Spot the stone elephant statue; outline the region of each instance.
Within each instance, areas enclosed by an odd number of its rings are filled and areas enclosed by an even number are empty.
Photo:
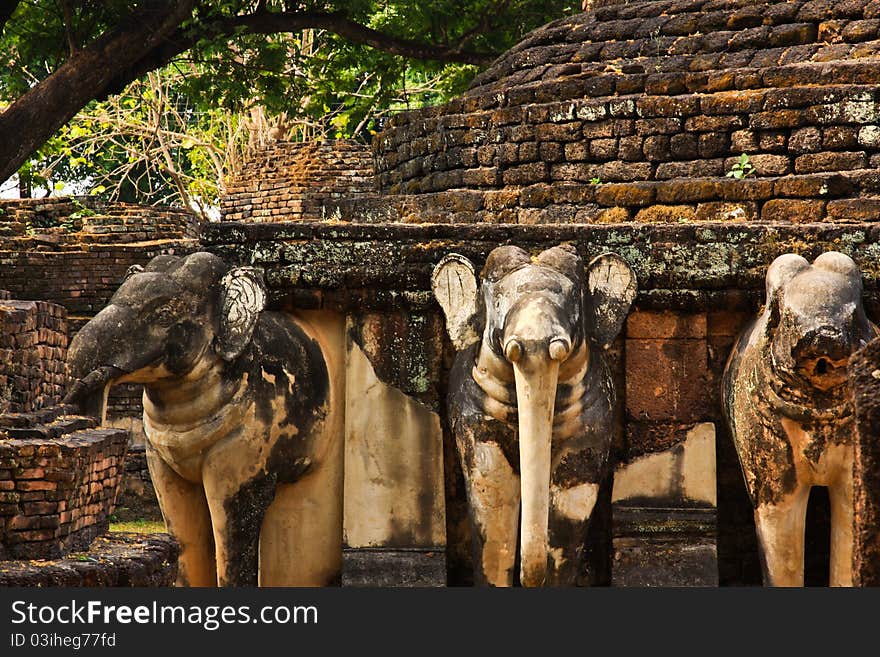
[[[446,317],[448,333],[457,352],[449,378],[448,414],[466,482],[475,552],[475,580],[479,585],[512,586],[519,528],[520,535],[520,581],[523,586],[576,585],[586,530],[606,468],[614,429],[615,390],[604,352],[619,332],[638,288],[634,273],[623,259],[611,253],[598,256],[586,268],[572,246],[564,245],[545,250],[535,258],[515,246],[498,247],[489,254],[478,285],[473,265],[461,255],[448,255],[435,267],[432,279],[433,292]]]
[[[148,466],[168,529],[181,545],[179,584],[195,586],[232,585],[325,585],[339,582],[342,556],[342,481],[343,383],[342,320],[318,313],[298,315],[265,311],[266,293],[259,271],[248,267],[231,268],[213,254],[199,252],[183,257],[157,256],[144,267],[134,266],[105,308],[77,333],[69,349],[69,365],[73,382],[67,400],[104,420],[109,385],[124,382],[142,383]]]
[[[786,254],[775,259],[766,274],[766,301],[763,311],[741,334],[728,359],[722,382],[723,409],[735,444],[753,506],[764,571],[764,584],[778,586],[803,586],[804,577],[804,539],[806,510],[811,486],[827,486],[831,503],[831,545],[830,584],[852,586],[854,415],[848,384],[847,366],[850,355],[877,334],[877,328],[866,317],[862,303],[862,279],[856,264],[843,253],[826,252],[810,263],[800,255]]]

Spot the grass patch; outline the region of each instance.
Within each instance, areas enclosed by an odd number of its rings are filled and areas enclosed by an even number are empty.
[[[144,534],[167,532],[164,522],[144,519],[138,519],[136,520],[117,522],[110,522],[110,532],[128,532]]]

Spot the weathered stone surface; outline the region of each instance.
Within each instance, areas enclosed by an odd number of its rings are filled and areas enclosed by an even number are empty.
[[[634,311],[628,316],[626,326],[626,337],[632,339],[699,338],[705,338],[707,333],[707,322],[705,313],[685,315],[668,311]]]
[[[619,506],[647,508],[703,507],[712,508],[716,507],[715,444],[715,427],[713,423],[699,423],[678,438],[679,442],[666,450],[636,457],[627,463],[619,465],[615,471],[612,503]]]
[[[388,385],[388,377],[380,380],[359,343],[349,337],[346,376],[347,403],[346,412],[344,507],[344,543],[349,548],[432,548],[441,552],[446,542],[446,529],[443,465],[443,439],[438,412],[409,396],[406,391]],[[439,374],[439,366],[409,372],[415,378],[414,387],[433,387],[438,384],[430,378]],[[357,336],[360,343],[369,343],[377,336],[362,327]],[[394,333],[389,325],[374,321],[374,331]],[[388,359],[391,355],[384,351],[371,354],[379,361]],[[369,318],[356,318],[361,325],[369,324]],[[400,340],[406,337],[397,334],[387,337]],[[411,358],[418,358],[419,354],[414,349]]]
[[[343,554],[342,587],[441,587],[447,584],[446,563],[443,550],[389,549],[346,549]]]
[[[880,440],[880,406],[880,339],[875,339],[851,357],[849,366],[857,423],[853,478],[854,485],[853,496],[854,520],[853,573],[855,586],[880,586],[880,496]]]
[[[707,350],[705,340],[693,339],[628,339],[626,345],[626,363],[627,377],[626,406],[628,416],[635,420],[642,420],[686,423],[697,421],[703,418],[705,410],[707,371]],[[640,379],[647,372],[651,372],[650,383],[644,385]]]
[[[620,587],[631,586],[716,586],[718,582],[718,556],[714,538],[715,534],[716,515],[714,509],[661,509],[615,506],[613,510],[614,533],[612,563],[612,586]]]
[[[167,534],[110,533],[96,539],[89,549],[67,558],[58,560],[0,561],[0,586],[31,587],[171,587],[177,575],[177,563],[179,548],[176,542]]]
[[[276,304],[293,300],[299,305],[321,303],[326,307],[434,307],[430,297],[430,273],[435,264],[451,250],[470,257],[479,269],[493,247],[509,241],[535,252],[562,242],[572,242],[586,260],[608,249],[621,254],[632,264],[640,283],[639,307],[663,310],[692,307],[742,310],[755,307],[763,291],[763,279],[768,263],[776,256],[793,249],[811,258],[825,250],[836,249],[852,255],[862,270],[868,302],[876,300],[878,271],[876,255],[880,231],[870,224],[775,224],[769,225],[709,223],[689,225],[557,225],[553,226],[292,224],[212,224],[206,228],[204,240],[207,247],[235,262],[253,263],[265,268],[271,296]]]

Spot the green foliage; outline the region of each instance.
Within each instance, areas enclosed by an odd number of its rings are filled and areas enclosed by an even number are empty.
[[[590,184],[593,185],[601,185],[602,181],[600,177],[597,176],[590,179]]]
[[[58,194],[58,184],[75,182],[72,192],[139,202],[186,203],[194,197],[209,205],[215,203],[224,176],[232,172],[238,158],[226,157],[228,149],[246,150],[241,132],[257,110],[288,139],[353,137],[368,141],[380,128],[385,117],[397,111],[443,102],[465,90],[479,68],[470,65],[408,59],[344,39],[328,31],[312,29],[294,33],[248,34],[243,27],[230,36],[217,36],[222,22],[253,13],[258,3],[253,0],[198,1],[191,17],[179,26],[180,33],[194,37],[195,46],[157,73],[168,85],[161,100],[146,79],[138,80],[115,97],[93,101],[25,163],[19,174],[34,187]],[[551,20],[579,11],[579,2],[560,0],[307,0],[299,2],[267,0],[266,9],[269,13],[306,11],[335,12],[389,36],[454,49],[499,54],[512,46],[528,31]],[[150,4],[103,0],[68,3],[68,16],[56,0],[33,0],[19,5],[0,37],[0,107],[13,101],[31,87],[54,72],[69,58],[71,50],[86,46],[105,33],[138,19],[134,11],[149,11]],[[159,134],[165,136],[168,157],[158,162],[142,155],[154,151]],[[152,127],[154,134],[131,126]],[[156,114],[158,100],[167,104]]]
[[[742,179],[754,175],[756,171],[754,166],[751,162],[748,154],[742,153],[737,161],[732,165],[731,170],[727,172],[726,177],[730,177],[736,179]]]

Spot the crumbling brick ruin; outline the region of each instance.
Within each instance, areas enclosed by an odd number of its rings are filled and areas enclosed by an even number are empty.
[[[35,411],[57,403],[65,392],[67,383],[66,368],[67,342],[68,338],[66,310],[62,306],[49,302],[17,301],[8,299],[10,293],[6,292],[6,300],[0,300],[0,407],[0,413]]]
[[[367,145],[351,140],[328,140],[315,142],[273,142],[256,153],[237,176],[229,184],[221,201],[221,213],[225,221],[265,222],[282,221],[318,221],[331,218],[332,202],[343,198],[350,199],[373,191],[372,159]]]
[[[18,559],[59,558],[73,551],[87,548],[95,537],[107,531],[117,492],[123,474],[128,433],[118,429],[97,428],[95,419],[72,415],[73,410],[59,405],[33,413],[0,415],[0,477],[2,532],[0,536],[0,559]]]
[[[188,211],[123,204],[107,204],[91,198],[0,200],[0,287],[7,289],[0,304],[0,356],[0,454],[0,495],[4,496],[0,522],[4,558],[61,558],[71,552],[88,548],[107,529],[126,470],[141,495],[120,496],[120,502],[139,505],[136,510],[156,514],[154,491],[142,483],[146,468],[142,455],[126,465],[128,441],[142,443],[140,386],[120,386],[113,391],[108,409],[108,428],[96,429],[92,420],[63,417],[64,409],[57,407],[67,388],[66,353],[69,338],[92,316],[104,306],[132,264],[144,264],[155,255],[193,250],[201,225]],[[81,584],[128,576],[120,564],[85,571],[75,565],[59,564],[53,575]],[[174,543],[161,540],[155,546],[156,578],[167,583],[174,579]],[[116,536],[107,548],[125,554],[138,551]],[[14,581],[23,584],[40,583],[47,575],[34,572]]]
[[[66,349],[67,342],[85,322],[104,307],[129,268],[135,264],[144,264],[157,255],[165,253],[185,253],[195,249],[201,228],[199,221],[190,213],[179,209],[104,202],[86,197],[0,200],[0,288],[7,289],[12,297],[37,301],[15,302],[23,305],[17,312],[29,312],[21,308],[34,306],[37,310],[32,322],[46,322],[43,301],[53,302],[69,327],[58,331],[65,334],[51,339],[59,344],[46,344],[48,326],[40,325],[35,345],[40,364],[30,356],[25,359],[27,364],[15,365],[31,372],[28,384],[14,387],[8,394],[23,398],[26,390],[42,381],[36,373],[60,367],[51,360],[58,357],[63,364],[64,356],[58,349]],[[143,443],[141,423],[141,387],[127,384],[113,389],[108,408],[108,422],[130,431],[136,443]],[[13,411],[35,410],[49,404],[35,404],[29,396],[25,402],[8,408]],[[9,341],[25,325],[13,317],[12,321],[19,329],[6,328],[14,334],[0,339]],[[61,390],[53,387],[54,403],[60,399]],[[51,372],[57,380],[63,370]],[[6,372],[0,370],[0,384]]]

